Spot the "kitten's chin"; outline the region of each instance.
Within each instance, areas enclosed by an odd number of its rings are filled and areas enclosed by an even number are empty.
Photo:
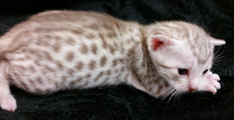
[[[170,92],[167,93],[171,95],[172,95],[184,93],[193,92],[195,92],[199,89],[192,89],[188,84],[184,83],[171,83],[171,88]]]
[[[197,89],[193,89],[189,88],[188,89],[184,88],[185,89],[177,89],[178,91],[183,92],[193,92],[197,91]]]
[[[188,92],[193,92],[197,91],[197,89],[191,88],[189,88]]]
[[[179,86],[175,86],[175,88],[177,91],[184,92],[194,92],[198,90],[196,89],[195,89],[188,87],[180,85]]]

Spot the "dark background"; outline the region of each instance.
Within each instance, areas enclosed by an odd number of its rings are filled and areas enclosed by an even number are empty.
[[[234,46],[234,0],[156,0],[42,0],[38,1],[28,0],[0,0],[0,35],[4,34],[9,28],[18,23],[27,19],[30,15],[47,10],[79,10],[103,12],[124,20],[136,21],[142,24],[149,24],[156,21],[173,20],[181,20],[194,23],[202,27],[212,36],[226,41],[226,45],[221,47],[216,47],[216,52],[221,55],[219,63],[215,64],[212,70],[221,76],[221,83],[222,87],[216,95],[204,92],[200,93],[187,93],[171,100],[167,98],[163,100],[154,98],[129,86],[123,85],[102,87],[85,90],[63,91],[58,92],[51,95],[43,96],[37,96],[29,94],[12,86],[12,93],[16,98],[18,106],[17,110],[13,113],[0,110],[0,120],[75,120],[172,120],[230,120],[234,119]]]

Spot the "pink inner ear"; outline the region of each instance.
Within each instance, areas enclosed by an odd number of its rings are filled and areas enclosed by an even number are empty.
[[[159,40],[160,39],[154,38],[152,40],[153,45],[152,43],[152,46],[151,46],[154,51],[156,51],[159,47],[164,45],[164,42]]]

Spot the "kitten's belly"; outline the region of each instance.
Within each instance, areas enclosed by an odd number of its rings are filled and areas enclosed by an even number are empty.
[[[28,60],[24,61],[16,61],[12,60],[10,63],[9,76],[11,76],[10,82],[23,89],[29,92],[37,93],[41,94],[45,94],[57,91],[63,89],[68,89],[87,88],[101,85],[110,84],[117,84],[124,80],[127,75],[127,69],[125,65],[118,64],[113,66],[113,61],[106,61],[106,65],[102,67],[100,65],[100,61],[101,57],[96,57],[96,60],[91,60],[88,57],[86,61],[81,60],[74,62],[68,62],[64,63],[59,61],[58,59],[53,59],[58,62],[38,60],[40,61]]]
[[[101,49],[94,55],[91,51],[87,51],[87,53],[82,53],[76,50],[80,47],[68,46],[59,52],[54,52],[52,48],[36,48],[36,46],[31,48],[8,54],[8,65],[7,74],[11,83],[29,92],[41,94],[45,94],[54,92],[59,90],[68,89],[79,89],[93,87],[101,85],[110,84],[112,85],[120,83],[124,80],[128,73],[126,62],[126,56],[122,55],[117,52],[115,54],[111,54],[109,50]],[[33,50],[37,49],[37,51]]]

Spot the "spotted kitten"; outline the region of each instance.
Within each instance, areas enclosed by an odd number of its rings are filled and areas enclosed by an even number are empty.
[[[29,92],[39,94],[47,94],[55,92],[59,90],[88,88],[103,85],[114,85],[122,83],[131,85],[155,97],[163,97],[180,92],[197,91],[207,91],[215,93],[220,87],[218,74],[214,74],[209,70],[212,66],[213,52],[214,45],[222,45],[226,43],[222,40],[218,40],[211,37],[202,29],[195,25],[180,21],[160,22],[150,25],[144,26],[134,22],[127,22],[116,19],[108,15],[98,13],[90,12],[60,11],[47,11],[33,16],[28,20],[15,26],[0,38],[0,90],[0,105],[3,110],[14,111],[16,108],[16,101],[11,94],[8,86],[12,84]]]

